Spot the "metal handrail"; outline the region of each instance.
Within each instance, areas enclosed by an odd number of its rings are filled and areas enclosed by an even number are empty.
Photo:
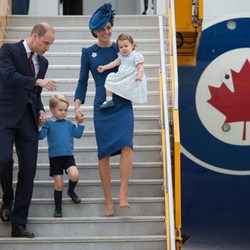
[[[164,177],[164,186],[165,198],[168,198],[168,214],[169,222],[166,224],[170,226],[166,230],[169,234],[169,243],[170,250],[176,250],[175,241],[174,205],[173,193],[172,172],[171,154],[170,143],[170,134],[168,108],[167,90],[166,73],[165,47],[164,44],[165,39],[164,38],[163,21],[163,17],[159,15],[159,23],[160,45],[161,64],[162,86],[162,104],[161,102],[163,112],[162,123],[162,127],[165,133],[165,138],[163,138],[164,142],[163,143],[164,146],[162,150],[164,151],[163,154],[165,164],[163,164],[165,176]]]
[[[177,71],[178,67],[177,57],[176,34],[175,15],[175,11],[174,0],[169,0],[168,5],[169,14],[171,18],[171,25],[170,29],[171,35],[170,40],[171,38],[171,54],[173,61],[173,69],[174,69],[173,73],[173,77],[174,87],[173,85],[174,93],[174,109],[178,109],[178,69]]]
[[[173,140],[174,162],[174,200],[175,204],[174,208],[175,216],[176,244],[178,250],[182,247],[182,238],[181,229],[182,225],[181,216],[181,176],[180,143],[180,132],[179,121],[178,98],[178,74],[177,51],[176,37],[175,14],[175,9],[174,0],[169,0],[168,5],[168,13],[169,41],[170,63],[171,64],[170,71],[170,77],[172,84],[172,92],[174,97],[172,98],[173,106],[172,114],[173,120]]]

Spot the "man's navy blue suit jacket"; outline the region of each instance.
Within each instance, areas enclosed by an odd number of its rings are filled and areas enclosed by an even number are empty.
[[[48,66],[48,62],[46,58],[38,55],[39,65],[39,71],[36,78],[31,76],[31,70],[26,51],[23,44],[23,41],[19,41],[19,42],[11,44],[4,44],[0,49],[0,124],[3,125],[14,128],[17,125],[25,111],[28,102],[31,103],[32,108],[34,115],[35,120],[38,125],[38,115],[40,110],[43,110],[43,105],[41,100],[41,96],[42,88],[34,86],[37,79],[44,79]]]

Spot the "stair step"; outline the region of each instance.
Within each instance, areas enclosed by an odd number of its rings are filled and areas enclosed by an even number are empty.
[[[134,130],[140,130],[138,129],[147,130],[152,129],[156,130],[160,128],[160,122],[159,115],[135,115],[134,118]],[[84,118],[85,130],[94,130],[93,117],[92,115],[84,115]],[[77,122],[75,120],[75,115],[72,113],[70,113],[67,117],[67,119],[72,120],[73,122]],[[50,117],[49,110],[47,116]]]
[[[63,94],[68,98],[69,102],[69,103],[73,105],[75,92],[66,92],[62,93],[57,91],[55,92],[47,92],[47,91],[42,93],[42,100],[44,105],[48,105],[50,97],[56,94]],[[147,94],[147,105],[154,105],[159,103],[159,92],[157,91],[148,91]],[[88,91],[87,97],[86,98],[85,105],[92,105],[94,101],[94,99],[95,93],[93,92]],[[145,105],[145,103],[143,104],[136,104],[139,106]],[[169,99],[171,97],[170,95]]]
[[[28,228],[38,236],[41,237],[49,236],[53,235],[54,237],[59,236],[110,236],[114,235],[118,236],[129,235],[164,235],[165,233],[164,222],[165,224],[165,216],[121,216],[119,217],[64,217],[60,218],[48,217],[28,217]],[[0,223],[0,237],[6,237],[10,235],[11,227],[9,223]]]
[[[132,175],[132,179],[147,179],[150,175],[150,178],[155,179],[161,179],[162,177],[162,162],[135,162],[133,165]],[[98,167],[97,163],[89,164],[91,163],[77,163],[77,165],[80,175],[80,179],[83,180],[99,180]],[[37,167],[36,175],[35,179],[38,180],[51,180],[51,177],[49,175],[49,164],[43,163],[44,164],[39,164]],[[115,179],[119,179],[120,177],[120,171],[119,164],[117,163],[113,163],[112,165],[111,163],[112,173],[112,178]],[[17,164],[15,164],[14,167],[14,175],[13,173],[14,180],[16,180],[18,168],[17,170]],[[67,179],[66,175],[64,179]]]
[[[163,183],[163,179],[141,179],[139,180],[130,180],[129,185],[128,197],[159,197],[163,195],[162,187]],[[98,180],[80,180],[77,185],[76,191],[80,197],[89,198],[96,198],[103,197],[103,192],[101,182]],[[53,198],[54,193],[53,192],[54,188],[54,184],[52,180],[46,181],[35,181],[34,186],[33,194],[33,198]],[[112,180],[112,193],[114,197],[118,197],[120,185],[120,180]],[[67,197],[65,190],[62,197]],[[65,186],[67,186],[67,181],[65,181]]]
[[[133,151],[134,149],[134,160],[137,161],[145,161],[143,162],[152,161],[157,161],[157,162],[161,161],[161,151],[162,147],[159,145],[149,145],[147,146],[134,146]],[[97,147],[93,146],[88,146],[84,147],[80,146],[82,147],[75,147],[74,154],[74,155],[76,162],[88,162],[90,163],[97,162]],[[37,162],[39,163],[48,162],[48,158],[47,147],[39,147],[38,151],[39,153]],[[110,160],[113,162],[118,162],[119,158],[119,156],[115,156]],[[14,159],[17,163],[17,159],[15,155],[14,154]]]
[[[134,146],[133,150],[134,152],[134,161],[140,162],[154,161],[158,162],[162,160],[161,157],[161,151],[162,147],[159,145],[150,145],[146,146],[142,145],[144,146]],[[75,161],[77,162],[81,162],[96,163],[97,161],[97,147],[95,146],[78,146],[80,147],[75,147],[74,152]],[[39,164],[44,163],[48,163],[48,148],[46,147],[39,147],[38,150],[38,156],[37,163]],[[111,162],[118,162],[119,160],[119,156],[114,156],[111,158]],[[15,153],[13,157],[15,163],[16,161],[17,163],[17,158]]]
[[[60,236],[54,237],[35,237],[34,239],[22,238],[0,238],[1,250],[12,250],[16,249],[35,250],[33,249],[40,250],[48,249],[53,250],[64,249],[85,250],[125,250],[131,249],[136,250],[155,250],[166,249],[166,235],[130,235],[128,236],[78,236],[64,237]]]
[[[136,40],[138,38],[145,38],[149,39],[152,38],[159,37],[159,28],[156,26],[133,26],[129,27],[113,27],[113,32],[112,36],[117,38],[119,34],[123,32],[128,32],[129,30],[129,34]],[[54,27],[54,28],[56,32],[56,39],[93,39],[93,37],[88,27],[82,27],[68,26],[62,27],[56,26],[58,27]],[[18,39],[16,38],[22,39],[26,37],[30,34],[31,26],[18,26],[7,26],[6,28],[6,32],[8,39]]]
[[[137,15],[116,15],[115,18],[115,25],[116,27],[123,26],[150,26],[154,25],[154,26],[158,25],[158,16],[152,16],[154,15],[149,16]],[[89,15],[85,15],[83,16],[46,16],[46,22],[47,22],[54,27],[64,26],[79,27],[88,27],[88,25],[90,17]],[[8,19],[8,25],[13,27],[14,26],[30,26],[30,27],[40,22],[44,22],[44,17],[34,16],[26,16],[25,17],[17,15],[19,16],[9,16]],[[129,22],[128,24],[128,20],[129,18]]]
[[[121,209],[119,206],[119,200],[114,197],[115,211],[116,216],[155,216],[153,215],[163,216],[165,210],[164,201],[164,197],[129,197],[130,209]],[[63,217],[83,217],[100,216],[104,216],[104,198],[82,198],[81,204],[73,204],[70,198],[64,198],[62,205]],[[54,211],[54,198],[37,198],[32,200],[29,212],[29,217],[53,217]],[[43,208],[46,207],[46,209]]]
[[[71,39],[73,38],[67,39],[58,39],[57,36],[53,44],[48,51],[53,52],[81,52],[82,48],[84,47],[88,47],[94,44],[97,41],[94,39],[85,39],[87,38],[81,39]],[[153,49],[159,51],[160,47],[159,42],[159,38],[143,39],[137,37],[136,42],[138,50],[142,51],[151,50]],[[21,39],[16,37],[14,38],[8,38],[3,42],[7,43],[11,43],[16,42],[20,40]],[[24,38],[26,37],[22,37],[22,39]],[[168,41],[167,38],[166,41]],[[115,42],[115,40],[112,41]]]
[[[163,196],[163,192],[162,188],[163,184],[163,179],[141,179],[135,180],[130,180],[129,184],[128,197],[159,197]],[[79,180],[78,185],[77,183],[76,191],[81,198],[96,198],[103,197],[103,193],[102,186],[100,180]],[[31,196],[35,199],[40,198],[53,198],[54,192],[54,182],[51,180],[35,181],[34,185],[33,196]],[[119,196],[120,180],[112,180],[112,193],[114,198]],[[68,198],[66,192],[66,187],[63,193],[63,198]],[[16,185],[16,183],[14,180],[14,189]],[[67,185],[67,181],[65,181],[65,188]],[[0,195],[2,195],[2,190],[0,190]]]
[[[57,91],[62,92],[67,92],[70,90],[75,91],[78,80],[77,78],[58,78],[60,79],[54,78],[50,78],[57,81],[58,83],[57,87]],[[147,77],[147,87],[148,91],[159,91],[159,78],[157,77]],[[94,92],[95,90],[95,85],[93,79],[94,78],[90,78],[88,82],[88,92]],[[51,93],[45,90],[41,93],[45,94],[46,93]],[[169,79],[168,80],[169,82]]]
[[[134,115],[158,115],[159,117],[160,113],[160,109],[159,105],[133,105]],[[84,115],[92,115],[93,111],[93,107],[92,106],[88,106],[82,105],[82,109],[84,113]],[[74,114],[74,106],[70,105],[68,109],[68,115],[73,116]],[[44,108],[47,113],[49,113],[49,107],[45,105]],[[171,106],[168,107],[171,108]]]
[[[64,75],[68,77],[69,78],[75,78],[79,76],[80,66],[80,64],[76,65],[49,65],[49,68],[46,75],[46,78],[55,78],[61,75]],[[154,77],[158,75],[159,73],[159,68],[160,68],[159,64],[145,64],[144,67],[146,76],[149,77]]]
[[[71,65],[72,64],[80,64],[81,58],[81,50],[78,51],[80,52],[47,52],[45,55],[45,56],[48,60],[50,65],[51,64],[62,65],[67,64]],[[156,63],[160,64],[160,60],[159,51],[140,51],[139,47],[138,49],[138,52],[142,53],[145,62]]]
[[[113,198],[115,207],[115,212],[116,216],[152,216],[156,215],[159,216],[163,216],[165,210],[164,201],[164,197],[129,197],[130,209],[121,209],[119,206],[119,202],[118,198]],[[104,198],[82,198],[81,204],[73,204],[70,198],[63,198],[62,207],[63,213],[63,217],[89,217],[104,216]],[[53,217],[54,211],[54,198],[38,198],[32,198],[31,205],[29,211],[29,217]],[[46,209],[43,208],[46,207]]]
[[[152,130],[154,129],[150,130],[135,130],[134,132],[134,136],[133,141],[135,145],[157,145],[161,144],[161,130],[159,129]],[[81,146],[85,147],[90,146],[96,146],[96,142],[95,133],[96,132],[87,130],[87,127],[86,127],[82,138],[78,139],[75,139],[74,142],[75,147],[79,147]],[[42,147],[47,147],[47,140],[46,138],[44,139],[39,141],[39,146]]]

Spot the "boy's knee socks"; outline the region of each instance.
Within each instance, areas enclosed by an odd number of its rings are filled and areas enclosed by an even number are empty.
[[[78,181],[74,182],[70,180],[69,179],[68,186],[68,193],[73,193],[76,185]]]
[[[54,195],[55,209],[61,209],[62,199],[62,191],[60,191],[54,190]]]

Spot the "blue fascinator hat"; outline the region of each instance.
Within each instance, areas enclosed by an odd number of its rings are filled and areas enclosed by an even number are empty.
[[[114,16],[115,14],[113,9],[112,11],[112,4],[110,3],[106,3],[96,10],[90,19],[89,24],[89,29],[92,31],[98,31],[102,29],[108,22],[113,22]]]

